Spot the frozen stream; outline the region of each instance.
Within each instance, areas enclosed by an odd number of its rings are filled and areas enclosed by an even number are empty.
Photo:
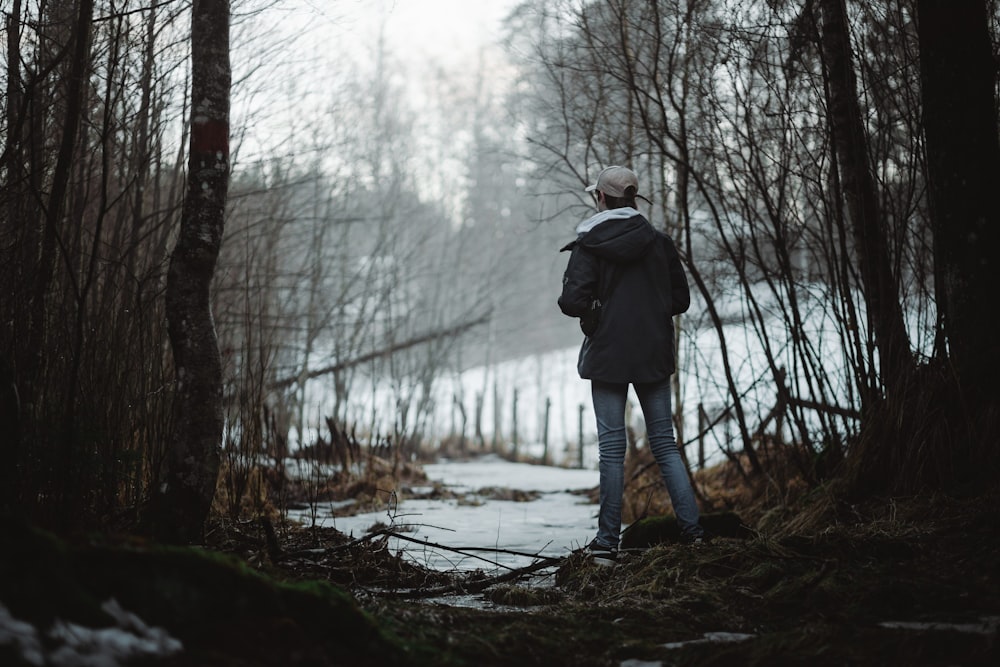
[[[460,498],[438,499],[405,499],[398,504],[392,517],[385,510],[346,517],[335,517],[321,504],[317,509],[317,523],[359,537],[377,523],[387,524],[413,538],[453,548],[472,547],[489,551],[473,551],[468,556],[395,538],[390,538],[390,548],[427,567],[442,570],[493,570],[500,566],[521,567],[533,561],[530,557],[491,551],[497,549],[559,557],[587,543],[596,532],[597,507],[583,496],[569,491],[596,487],[598,483],[598,471],[515,463],[491,456],[471,461],[444,461],[423,466],[430,480],[442,483]],[[538,499],[522,502],[493,499],[477,492],[488,487],[540,492]],[[307,526],[311,520],[308,509],[289,513]]]

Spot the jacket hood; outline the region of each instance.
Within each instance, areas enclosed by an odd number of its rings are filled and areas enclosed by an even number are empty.
[[[641,257],[656,238],[656,232],[647,220],[633,208],[622,208],[601,212],[580,224],[577,228],[579,235],[575,242],[595,255],[615,263],[629,263]]]

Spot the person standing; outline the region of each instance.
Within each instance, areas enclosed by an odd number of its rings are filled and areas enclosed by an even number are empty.
[[[671,415],[671,376],[675,369],[673,316],[685,312],[691,303],[686,277],[673,241],[665,234],[656,230],[637,209],[638,179],[632,169],[611,165],[600,172],[594,184],[585,189],[596,197],[598,212],[576,226],[577,238],[561,249],[570,252],[558,304],[564,315],[580,319],[585,336],[578,358],[578,371],[582,379],[590,380],[599,441],[600,506],[597,535],[587,548],[595,563],[610,565],[615,562],[620,538],[626,442],[625,409],[629,384],[635,388],[645,419],[648,445],[659,467],[685,542],[699,542],[704,536],[694,492],[676,442]]]

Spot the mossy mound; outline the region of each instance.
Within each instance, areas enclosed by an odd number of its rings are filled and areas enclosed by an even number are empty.
[[[403,665],[428,663],[426,652],[405,646],[381,627],[371,615],[361,609],[351,595],[324,581],[288,583],[274,581],[235,557],[195,548],[170,547],[133,541],[120,545],[68,544],[19,520],[0,521],[7,545],[0,553],[0,600],[14,616],[44,630],[57,619],[95,628],[115,625],[113,619],[101,610],[101,603],[113,599],[150,626],[162,627],[185,645],[183,653],[156,664],[239,664],[334,665],[346,664]]]
[[[664,544],[681,542],[681,531],[675,516],[654,516],[641,519],[632,524],[623,532],[620,547],[624,549],[639,549]],[[737,514],[730,512],[718,512],[720,513],[703,514],[700,518],[700,523],[709,536],[740,539],[753,537],[753,530]]]

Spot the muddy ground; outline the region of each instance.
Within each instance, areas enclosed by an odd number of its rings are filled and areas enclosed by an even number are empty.
[[[311,529],[281,521],[277,513],[242,522],[215,519],[201,548],[162,547],[129,535],[92,534],[59,539],[14,519],[3,519],[4,546],[0,551],[0,599],[13,616],[42,630],[59,618],[99,628],[109,620],[98,604],[111,598],[183,642],[183,652],[118,664],[175,666],[276,667],[351,665],[783,665],[1000,665],[1000,566],[1000,493],[994,491],[964,498],[942,495],[848,501],[830,484],[786,500],[705,513],[706,520],[723,515],[715,539],[700,545],[678,544],[668,530],[635,537],[614,568],[598,566],[576,553],[513,572],[448,573],[421,569],[389,551],[385,529],[354,540],[332,529]],[[20,656],[10,640],[0,642],[0,665],[37,664]],[[735,515],[744,521],[738,530],[728,530]]]
[[[387,550],[384,534],[352,542],[333,530],[293,529],[275,537],[269,557],[265,539],[232,529],[220,547],[257,561],[260,568],[276,578],[293,580],[324,579],[350,590],[362,607],[405,643],[429,647],[439,664],[500,665],[618,665],[622,664],[707,665],[801,664],[818,665],[1000,665],[1000,588],[998,573],[1000,510],[995,493],[964,500],[945,496],[869,500],[849,505],[822,488],[798,501],[797,506],[771,510],[747,531],[693,546],[670,541],[669,534],[652,547],[623,553],[613,569],[594,565],[578,553],[508,581],[496,582],[487,575],[430,572],[405,563]],[[479,601],[480,608],[469,608],[469,599]]]

